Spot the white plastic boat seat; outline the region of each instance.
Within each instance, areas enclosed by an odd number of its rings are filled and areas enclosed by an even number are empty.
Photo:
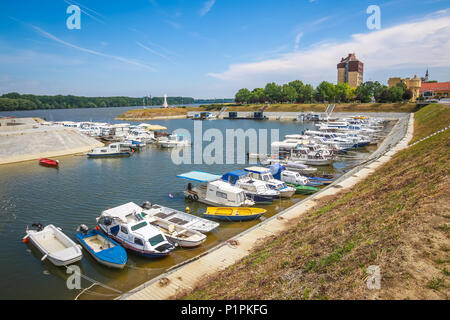
[[[103,238],[103,237],[97,235],[87,238],[84,239],[86,243],[95,253],[114,247],[114,245],[110,242]]]
[[[43,237],[39,237],[38,241],[45,251],[52,254],[63,250],[67,248],[67,246],[62,243],[56,236],[52,235],[46,235]]]
[[[63,261],[72,259],[77,256],[79,255],[77,248],[78,247],[70,247],[60,251],[54,252],[53,251],[52,256],[57,259]]]

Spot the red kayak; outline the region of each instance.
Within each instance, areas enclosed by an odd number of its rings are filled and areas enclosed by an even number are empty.
[[[39,164],[44,166],[53,167],[58,167],[59,165],[59,161],[57,160],[52,160],[50,159],[44,158],[39,160]]]

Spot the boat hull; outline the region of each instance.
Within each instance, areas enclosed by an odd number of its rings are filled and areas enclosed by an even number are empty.
[[[88,154],[86,155],[90,158],[110,158],[125,157],[129,157],[133,154],[130,152],[123,152],[125,153],[121,153],[103,154]]]
[[[161,258],[169,256],[173,250],[163,253],[155,251],[146,251],[138,250],[126,242],[111,234],[109,234],[103,229],[101,225],[99,225],[100,230],[107,236],[114,240],[115,241],[124,248],[135,254],[148,258],[154,259],[155,258]]]
[[[202,214],[205,218],[223,221],[236,222],[250,221],[255,220],[259,218],[268,211],[264,209],[254,208],[228,208],[224,207],[222,208],[208,208],[206,213]]]
[[[223,221],[236,222],[252,221],[257,219],[261,217],[264,214],[258,214],[250,216],[240,216],[242,217],[235,216],[217,215],[213,215],[203,214],[203,217],[210,219]]]
[[[296,188],[296,194],[307,195],[313,194],[319,191],[319,188],[310,186],[297,185],[291,184],[287,184]]]

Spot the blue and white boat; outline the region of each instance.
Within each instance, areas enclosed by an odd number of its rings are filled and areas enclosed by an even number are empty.
[[[108,267],[122,269],[127,264],[127,254],[124,248],[123,248],[116,242],[105,235],[101,232],[95,229],[90,231],[85,225],[81,225],[77,231],[80,231],[75,234],[75,236],[80,243],[91,255],[99,263]]]
[[[97,220],[100,230],[108,236],[116,241],[126,249],[136,254],[149,258],[156,258],[168,256],[176,247],[167,240],[166,236],[157,228],[144,219],[142,212],[142,208],[133,203],[129,203],[124,205],[104,211]]]
[[[242,170],[238,170],[227,173],[222,176],[222,180],[229,183],[230,185],[235,186],[241,189],[246,193],[247,197],[256,203],[265,204],[270,204],[276,199],[280,199],[280,192],[276,190],[272,190],[267,183],[262,181],[253,179],[250,175],[250,173]]]

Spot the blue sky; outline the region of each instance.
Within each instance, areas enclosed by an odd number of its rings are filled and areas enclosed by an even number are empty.
[[[391,76],[411,77],[415,74],[422,75],[428,67],[432,78],[439,81],[450,81],[450,1],[429,0],[421,1],[402,0],[382,1],[269,0],[137,0],[129,1],[79,0],[45,0],[39,1],[25,0],[21,1],[1,1],[0,9],[0,93],[15,91],[23,93],[46,94],[68,94],[92,96],[126,95],[139,97],[145,95],[191,96],[196,98],[233,97],[237,89],[244,87],[252,89],[271,81],[283,83],[297,79],[316,85],[323,80],[336,82],[336,65],[341,58],[353,51],[365,64],[365,80],[377,80],[385,84]],[[67,8],[71,3],[81,7],[81,30],[69,30],[66,26]],[[381,10],[381,30],[368,30],[366,25],[368,5],[378,5]]]

